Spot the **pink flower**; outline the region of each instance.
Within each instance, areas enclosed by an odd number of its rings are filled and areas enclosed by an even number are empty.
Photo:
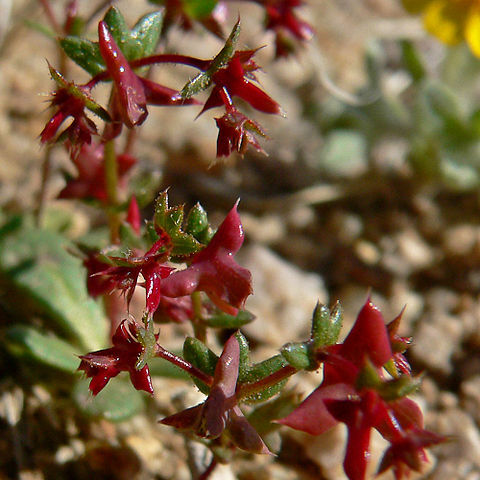
[[[234,256],[243,244],[244,236],[243,228],[237,210],[237,203],[228,214],[207,246],[193,256],[191,264],[187,269],[175,272],[162,282],[162,294],[168,297],[181,297],[197,291],[204,291],[216,306],[225,312],[234,315],[242,308],[247,297],[252,293],[251,276],[250,272],[236,263]]]
[[[83,144],[78,151],[73,145],[70,152],[72,161],[78,172],[77,177],[68,180],[67,184],[57,196],[62,199],[71,198],[86,199],[90,198],[105,202],[107,201],[107,194],[105,182],[104,163],[104,144]],[[136,164],[136,159],[130,155],[125,154],[117,156],[119,182],[120,186],[124,186],[129,170]]]
[[[226,431],[234,444],[239,448],[254,453],[270,453],[260,436],[245,417],[238,404],[236,397],[236,390],[240,358],[240,349],[238,341],[233,334],[226,343],[216,366],[212,385],[208,397],[203,403],[162,419],[160,423],[171,426],[181,430],[193,431],[198,436],[210,439],[218,438]]]
[[[122,371],[128,371],[133,385],[137,390],[143,390],[153,395],[153,388],[150,376],[148,364],[139,370],[137,370],[136,365],[144,348],[136,339],[137,327],[135,323],[130,323],[125,319],[119,326],[112,338],[113,347],[80,356],[81,362],[78,369],[84,371],[87,377],[92,378],[89,388],[93,395],[97,395],[106,385],[110,379],[116,376]]]

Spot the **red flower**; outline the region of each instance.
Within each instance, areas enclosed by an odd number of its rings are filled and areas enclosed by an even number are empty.
[[[90,295],[94,297],[109,293],[115,289],[119,289],[125,292],[129,304],[137,284],[138,277],[141,273],[145,281],[144,286],[146,290],[146,312],[152,316],[159,304],[161,296],[160,291],[161,280],[167,277],[173,269],[163,264],[168,259],[168,240],[161,238],[142,256],[136,256],[132,254],[126,257],[110,256],[99,255],[88,256],[84,263],[88,271],[87,287]]]
[[[225,113],[222,117],[215,118],[219,132],[217,142],[217,157],[228,156],[235,150],[243,156],[250,143],[258,152],[265,153],[258,142],[254,135],[255,134],[265,137],[266,135],[259,124],[249,119],[239,111],[234,108]]]
[[[125,319],[119,326],[112,338],[113,347],[80,356],[81,362],[77,370],[83,370],[88,378],[92,378],[89,388],[93,395],[96,395],[103,389],[110,379],[116,376],[122,371],[128,371],[133,385],[138,390],[143,390],[153,395],[153,387],[151,381],[148,364],[139,370],[137,370],[136,365],[144,348],[135,338],[137,331],[137,327],[135,323],[130,323]]]
[[[104,163],[104,144],[83,144],[79,151],[75,148],[71,147],[71,159],[77,170],[78,176],[68,181],[66,186],[59,193],[58,198],[77,198],[82,199],[89,198],[93,198],[103,202],[107,202],[107,194],[105,182]],[[136,159],[128,154],[117,155],[119,183],[120,187],[125,184],[127,172],[136,164]]]
[[[216,366],[212,385],[208,396],[205,402],[163,419],[160,423],[172,426],[181,430],[189,430],[195,432],[198,436],[211,439],[219,438],[226,429],[230,438],[238,448],[254,453],[270,453],[260,436],[247,420],[238,405],[236,397],[236,390],[240,358],[240,349],[238,341],[233,334],[226,343]]]
[[[56,108],[56,112],[53,116],[47,123],[40,135],[41,141],[43,143],[56,141],[60,138],[68,138],[73,145],[91,143],[91,136],[97,134],[96,124],[85,115],[85,108],[89,109],[104,120],[109,120],[109,115],[101,106],[96,103],[90,95],[90,87],[77,85],[72,82],[67,82],[59,72],[49,65],[50,74],[57,84],[59,88],[52,94],[51,106]],[[71,125],[68,127],[57,137],[57,133],[60,127],[69,116],[73,119]]]
[[[299,19],[294,13],[294,9],[304,4],[302,0],[267,0],[266,11],[266,20],[265,18],[266,29],[274,31],[276,35],[276,57],[286,56],[291,53],[294,48],[291,39],[293,38],[302,41],[306,41],[311,39],[313,35],[313,29],[309,24]]]
[[[221,91],[225,90],[230,97],[237,96],[249,103],[254,108],[265,113],[276,114],[283,114],[280,105],[272,99],[262,90],[253,83],[256,79],[252,72],[259,68],[257,64],[251,59],[257,50],[249,50],[247,51],[236,51],[226,66],[213,74],[212,79],[215,85],[200,114],[209,109],[223,105],[227,105]]]
[[[278,422],[314,435],[322,434],[339,422],[346,423],[348,430],[348,440],[344,464],[345,471],[350,480],[364,480],[369,454],[370,429],[375,428],[392,446],[382,468],[395,467],[404,455],[410,455],[412,443],[416,442],[415,438],[407,440],[411,432],[422,432],[421,436],[429,437],[430,433],[423,430],[423,421],[420,409],[412,400],[402,397],[400,389],[392,396],[392,390],[396,384],[386,379],[382,367],[394,358],[390,341],[391,336],[379,311],[369,299],[360,312],[352,329],[343,343],[327,347],[322,353],[324,360],[324,377],[321,385],[312,393],[290,414]],[[416,451],[418,461],[423,459],[420,446]]]
[[[197,291],[204,291],[216,306],[225,312],[234,315],[238,312],[238,308],[242,307],[247,297],[252,293],[251,278],[250,272],[236,263],[234,256],[240,248],[244,239],[244,234],[236,204],[226,217],[205,249],[197,253],[193,256],[191,264],[187,269],[173,273],[162,282],[162,294],[169,297],[181,297]]]
[[[402,436],[392,442],[390,446],[385,453],[382,459],[378,470],[378,474],[383,473],[392,467],[396,480],[400,480],[406,477],[408,478],[411,470],[421,472],[423,463],[428,461],[425,449],[434,445],[445,442],[445,438],[434,433],[414,427]]]

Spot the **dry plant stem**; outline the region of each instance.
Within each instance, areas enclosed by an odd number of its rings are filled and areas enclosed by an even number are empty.
[[[105,178],[108,201],[107,213],[110,235],[110,239],[112,243],[117,244],[120,242],[119,232],[120,222],[119,214],[116,210],[118,203],[118,180],[117,157],[116,157],[114,140],[110,140],[105,143],[104,150],[104,160]]]
[[[204,383],[210,387],[213,383],[213,378],[209,375],[206,374],[191,364],[180,357],[169,351],[157,344],[155,352],[155,356],[162,358],[166,360],[180,368]]]
[[[202,296],[201,292],[194,292],[191,296],[193,305],[194,315],[192,322],[195,337],[199,340],[204,343],[206,342],[206,335],[207,331],[206,327],[203,323],[202,314]]]
[[[45,149],[44,158],[42,168],[41,181],[40,190],[38,196],[37,207],[35,213],[35,223],[38,229],[41,227],[45,210],[46,201],[47,187],[51,169],[51,160],[53,145],[47,145]]]
[[[297,372],[297,369],[290,365],[286,365],[277,371],[272,374],[267,376],[256,382],[252,383],[248,383],[242,384],[237,386],[236,396],[238,400],[247,396],[264,391],[267,387],[273,386],[277,384],[281,381],[289,377]]]

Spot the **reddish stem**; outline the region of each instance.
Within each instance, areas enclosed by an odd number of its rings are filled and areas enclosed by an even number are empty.
[[[55,17],[49,1],[50,0],[39,0],[44,10],[48,20],[51,26],[59,35],[63,35],[63,30],[62,28],[57,21]]]
[[[199,380],[211,387],[213,383],[213,379],[210,375],[206,374],[190,363],[186,361],[182,358],[167,350],[157,344],[155,352],[155,356],[162,358],[177,366],[188,373],[194,376]]]
[[[286,365],[272,374],[265,377],[256,382],[252,383],[246,383],[237,385],[236,395],[237,399],[241,400],[240,399],[247,396],[264,391],[267,388],[277,384],[283,380],[289,377],[297,372],[297,369],[290,365]]]
[[[169,63],[180,64],[193,67],[203,71],[207,70],[211,63],[211,60],[204,60],[189,56],[176,54],[160,54],[142,58],[129,62],[130,67],[134,69],[157,64]],[[88,83],[84,85],[87,88],[91,89],[99,82],[108,80],[112,77],[109,72],[106,70],[94,76]]]

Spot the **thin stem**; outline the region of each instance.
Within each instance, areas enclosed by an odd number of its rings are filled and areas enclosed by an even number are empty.
[[[195,68],[203,71],[207,70],[211,63],[211,60],[204,60],[189,56],[176,54],[159,54],[147,57],[146,57],[131,61],[129,64],[132,69],[134,69],[157,64],[170,63],[181,64]],[[107,69],[94,76],[85,86],[86,87],[92,89],[98,82],[109,80],[111,76]]]
[[[42,168],[41,179],[41,183],[40,190],[38,196],[38,204],[37,208],[35,212],[35,223],[37,227],[41,226],[44,214],[46,203],[47,186],[50,175],[51,167],[51,163],[52,151],[53,147],[50,145],[46,145],[45,153]]]
[[[250,395],[264,391],[267,388],[277,384],[281,381],[289,377],[297,372],[297,369],[290,365],[286,365],[272,374],[267,376],[256,382],[252,383],[248,383],[242,384],[237,387],[236,398],[240,399]]]
[[[107,211],[111,242],[115,243],[119,243],[119,235],[120,219],[116,208],[118,205],[118,168],[114,140],[108,140],[104,146],[104,165],[105,183],[108,201],[108,209]]]
[[[194,315],[192,322],[195,338],[205,343],[207,330],[203,322],[202,313],[202,309],[203,305],[201,292],[194,292],[191,296]]]
[[[213,379],[210,375],[206,374],[190,363],[186,361],[182,358],[167,350],[157,344],[155,352],[155,356],[162,358],[177,366],[191,375],[195,376],[199,380],[209,386],[213,385]]]
[[[215,458],[215,456],[207,468],[198,478],[198,480],[207,480],[213,472],[217,465],[218,464]]]
[[[63,30],[57,21],[54,14],[50,4],[49,0],[39,0],[44,10],[48,20],[51,26],[57,33],[61,35],[63,32]]]

